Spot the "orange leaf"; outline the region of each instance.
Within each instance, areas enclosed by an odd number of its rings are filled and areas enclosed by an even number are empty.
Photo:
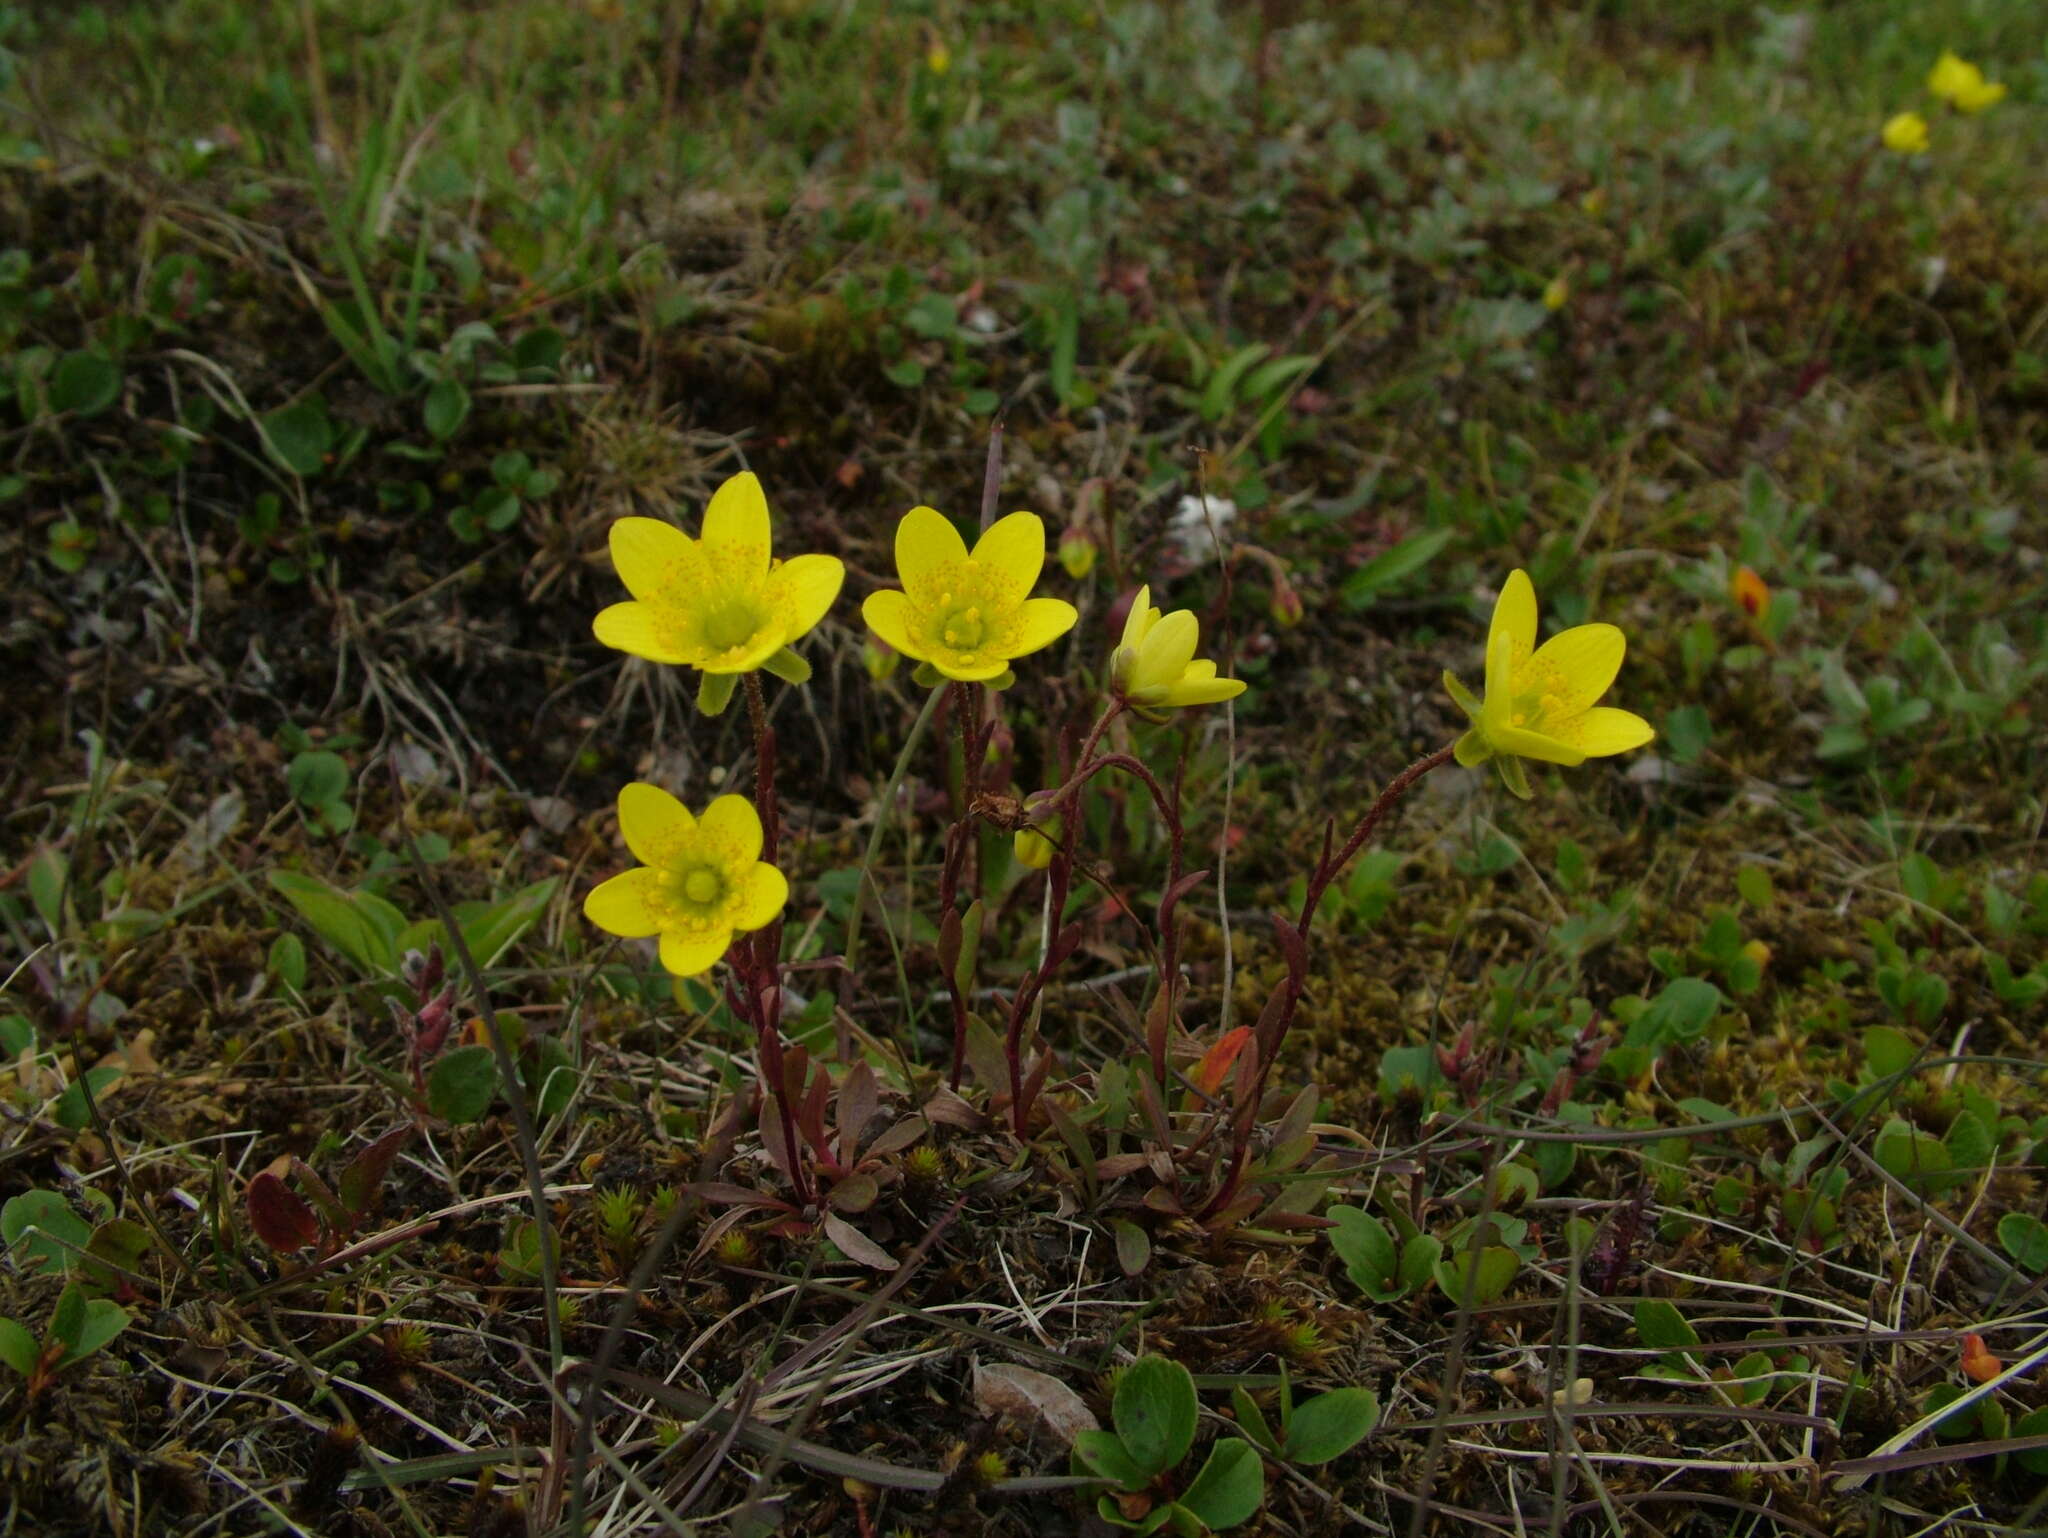
[[[1975,1382],[1984,1383],[1996,1378],[2004,1369],[2001,1359],[1989,1351],[1981,1336],[1972,1333],[1963,1335],[1961,1366],[1963,1372]]]
[[[1214,1095],[1227,1077],[1233,1064],[1253,1035],[1252,1027],[1240,1026],[1227,1033],[1203,1055],[1190,1080],[1206,1095]]]

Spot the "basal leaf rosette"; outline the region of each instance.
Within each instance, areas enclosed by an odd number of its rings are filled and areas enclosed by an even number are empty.
[[[788,901],[788,881],[776,867],[761,860],[764,828],[752,804],[732,793],[714,799],[700,816],[693,816],[676,797],[651,784],[635,783],[623,787],[617,803],[621,835],[640,865],[600,884],[585,895],[584,915],[600,929],[623,938],[659,937],[661,963],[676,976],[693,977],[708,971],[728,950],[736,934],[760,929],[773,921]]]
[[[1215,661],[1194,658],[1200,641],[1199,622],[1191,610],[1162,611],[1151,604],[1149,585],[1140,589],[1129,612],[1119,646],[1111,657],[1111,684],[1133,709],[1155,720],[1163,710],[1219,703],[1242,693],[1247,685],[1241,680],[1218,678]]]
[[[932,508],[919,506],[904,515],[895,534],[895,559],[902,590],[882,590],[868,596],[862,607],[867,625],[890,647],[929,666],[943,677],[964,682],[1001,680],[1013,660],[1044,648],[1072,628],[1078,616],[1074,606],[1062,600],[1030,596],[1045,564],[1045,527],[1035,514],[1017,511],[995,522],[981,536],[971,552],[951,522]]]
[[[1538,612],[1533,586],[1524,570],[1511,572],[1496,602],[1488,632],[1484,700],[1477,699],[1447,670],[1443,676],[1445,687],[1473,724],[1454,746],[1456,761],[1470,768],[1495,760],[1510,792],[1527,799],[1531,793],[1522,759],[1576,767],[1588,758],[1619,754],[1647,744],[1655,735],[1648,722],[1628,711],[1595,705],[1617,676],[1627,648],[1623,632],[1609,623],[1571,627],[1537,646]]]
[[[609,543],[615,568],[633,598],[600,611],[592,628],[603,644],[655,662],[693,667],[712,678],[728,678],[763,668],[799,684],[809,676],[809,668],[788,646],[821,621],[840,591],[845,570],[838,558],[812,553],[778,561],[772,554],[769,513],[760,482],[752,472],[741,472],[721,484],[706,509],[701,537],[693,538],[662,520],[626,517],[612,524]],[[731,684],[705,690],[721,704]]]

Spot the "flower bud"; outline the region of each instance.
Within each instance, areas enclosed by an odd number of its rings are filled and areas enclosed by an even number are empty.
[[[1304,616],[1304,606],[1300,594],[1285,574],[1276,574],[1269,605],[1270,616],[1275,624],[1283,628],[1291,628],[1301,623]]]
[[[1772,594],[1765,581],[1750,567],[1744,565],[1737,568],[1731,577],[1729,585],[1730,597],[1752,621],[1761,624],[1767,619]]]
[[[885,681],[895,673],[901,662],[901,654],[879,638],[870,633],[864,641],[862,652],[862,663],[869,676],[877,683]]]
[[[1058,559],[1070,577],[1079,580],[1086,578],[1092,570],[1097,557],[1097,545],[1089,533],[1079,525],[1069,525],[1062,534],[1058,547]]]
[[[1546,309],[1553,312],[1560,310],[1566,305],[1570,296],[1570,285],[1565,275],[1560,274],[1551,279],[1543,290],[1542,301]]]

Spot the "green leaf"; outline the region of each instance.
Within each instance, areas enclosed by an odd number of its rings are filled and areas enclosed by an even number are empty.
[[[1149,1484],[1151,1475],[1134,1460],[1114,1433],[1105,1430],[1092,1429],[1076,1432],[1072,1448],[1078,1460],[1091,1471],[1114,1482],[1121,1488],[1132,1491],[1142,1490]]]
[[[501,534],[516,524],[521,514],[522,506],[518,493],[505,487],[494,486],[479,493],[472,504],[473,511],[478,521],[492,532]]]
[[[924,364],[915,358],[904,358],[884,367],[883,374],[890,382],[902,388],[911,389],[919,386],[925,381],[926,371]]]
[[[555,1036],[547,1036],[538,1041],[535,1048],[537,1093],[536,1106],[540,1116],[556,1116],[567,1110],[574,1096],[579,1080],[579,1074],[567,1047]]]
[[[52,1117],[61,1127],[75,1131],[84,1128],[91,1120],[90,1104],[87,1099],[87,1089],[92,1093],[92,1103],[98,1103],[108,1088],[122,1077],[124,1070],[116,1065],[103,1065],[87,1069],[84,1075],[67,1086],[58,1097],[52,1109]]]
[[[399,957],[395,942],[404,925],[403,915],[393,905],[369,892],[345,892],[319,879],[296,872],[274,870],[267,873],[271,886],[288,900],[313,929],[355,963],[371,971],[389,975],[396,973]]]
[[[1458,1307],[1477,1307],[1492,1302],[1502,1295],[1520,1269],[1521,1259],[1514,1251],[1502,1246],[1486,1246],[1474,1257],[1461,1248],[1436,1260],[1433,1269],[1434,1278],[1440,1290]]]
[[[1192,1377],[1185,1367],[1159,1354],[1140,1357],[1119,1378],[1113,1399],[1112,1416],[1118,1437],[1133,1460],[1150,1475],[1176,1466],[1186,1456],[1194,1437],[1198,1413],[1198,1402]]]
[[[1255,1447],[1240,1438],[1219,1438],[1196,1478],[1180,1496],[1177,1504],[1193,1514],[1205,1527],[1214,1530],[1236,1526],[1253,1516],[1264,1496],[1263,1463]]]
[[[2014,1436],[2023,1437],[2048,1435],[2048,1406],[2031,1411],[2020,1418],[2013,1428]],[[2036,1475],[2048,1475],[2048,1448],[2036,1448],[2019,1452],[2014,1456],[2021,1467]]]
[[[554,327],[545,326],[526,331],[513,344],[511,351],[514,364],[521,370],[531,369],[552,370],[558,367],[565,351],[566,341],[563,333]]]
[[[726,673],[705,673],[701,675],[696,707],[706,717],[715,717],[721,715],[729,703],[737,684],[737,675]]]
[[[1119,1266],[1126,1276],[1136,1276],[1142,1273],[1149,1264],[1152,1254],[1152,1243],[1146,1230],[1130,1219],[1112,1219],[1110,1224],[1115,1242]]]
[[[313,750],[296,754],[287,767],[287,789],[294,799],[304,806],[317,810],[341,799],[348,791],[350,776],[346,761],[338,754],[324,750]]]
[[[1662,1351],[1680,1351],[1700,1345],[1698,1334],[1674,1303],[1664,1298],[1646,1298],[1638,1301],[1634,1310],[1634,1323],[1639,1338],[1646,1347]]]
[[[1326,1231],[1326,1238],[1345,1266],[1352,1282],[1376,1301],[1390,1301],[1404,1292],[1399,1275],[1399,1250],[1392,1235],[1379,1220],[1361,1208],[1341,1205],[1328,1208],[1326,1215],[1335,1225]]]
[[[1232,1404],[1238,1428],[1257,1446],[1276,1457],[1281,1453],[1278,1443],[1259,1406],[1249,1391],[1242,1387],[1232,1389]]]
[[[1328,1462],[1349,1450],[1373,1430],[1380,1416],[1380,1404],[1372,1390],[1349,1386],[1324,1393],[1296,1408],[1283,1454],[1292,1463],[1311,1465]]]
[[[259,429],[266,447],[280,465],[302,478],[314,476],[324,468],[325,457],[333,445],[334,431],[323,405],[316,399],[308,399],[273,411],[259,420]]]
[[[1251,343],[1241,348],[1224,361],[1206,380],[1198,408],[1204,419],[1211,422],[1219,421],[1227,414],[1236,394],[1238,381],[1271,350],[1267,343]]]
[[[1960,1171],[1980,1172],[1990,1164],[1996,1152],[1997,1139],[1981,1117],[1966,1109],[1955,1116],[1942,1142],[1955,1168]]]
[[[55,1306],[48,1329],[49,1338],[74,1350],[84,1330],[87,1316],[87,1300],[83,1289],[74,1283],[64,1287]]]
[[[0,1317],[0,1361],[25,1378],[32,1374],[40,1357],[40,1344],[29,1331],[11,1318]]]
[[[1449,545],[1456,535],[1452,529],[1433,529],[1414,534],[1355,569],[1344,580],[1341,589],[1344,600],[1353,609],[1367,608],[1385,591],[1420,571]]]
[[[1915,1190],[1938,1190],[1954,1183],[1953,1162],[1945,1145],[1937,1138],[1912,1128],[1902,1121],[1893,1120],[1877,1138],[1871,1153],[1883,1170]]]
[[[1665,717],[1664,739],[1675,761],[1685,764],[1696,764],[1703,756],[1712,738],[1711,722],[1704,708],[1695,703],[1678,706]]]
[[[102,1222],[94,1231],[84,1256],[76,1258],[73,1274],[90,1289],[102,1292],[115,1290],[122,1282],[119,1272],[137,1273],[153,1239],[150,1231],[141,1224],[130,1219],[115,1217]]]
[[[809,663],[790,648],[784,645],[762,663],[763,669],[793,686],[807,683],[813,674]]]
[[[102,353],[88,348],[65,353],[57,363],[49,378],[48,399],[51,410],[61,413],[74,413],[82,417],[96,416],[111,407],[119,396],[123,377],[120,367]]]
[[[1693,1039],[1702,1033],[1719,1012],[1725,1000],[1719,988],[1704,979],[1693,977],[1680,977],[1669,982],[1629,1028],[1624,1044],[1655,1050],[1672,1043]]]
[[[1895,1027],[1879,1026],[1864,1030],[1861,1038],[1867,1065],[1874,1077],[1887,1078],[1906,1071],[1918,1055],[1918,1050],[1910,1037]]]
[[[2048,1272],[2048,1224],[2028,1213],[2008,1212],[1997,1223],[1997,1235],[2000,1245],[2021,1268],[2037,1274]]]
[[[63,1274],[74,1251],[83,1249],[90,1240],[91,1230],[59,1193],[33,1188],[8,1200],[0,1209],[0,1240],[16,1253],[16,1263],[25,1270],[41,1270],[49,1275]]]
[[[449,377],[436,381],[426,395],[423,407],[423,422],[430,434],[437,440],[446,441],[461,427],[470,410],[470,395],[460,379]]]
[[[456,1126],[481,1121],[498,1093],[498,1073],[492,1048],[481,1044],[457,1047],[437,1059],[427,1077],[427,1099],[432,1113]]]
[[[295,992],[302,991],[305,985],[307,962],[304,945],[295,933],[285,931],[279,933],[269,948],[266,964],[268,972],[281,983]]]
[[[26,1016],[18,1014],[0,1017],[0,1061],[9,1062],[19,1057],[21,1053],[33,1047],[35,1040],[35,1032],[32,1024]]]
[[[128,1326],[129,1316],[121,1306],[108,1299],[98,1298],[86,1302],[84,1318],[77,1331],[71,1347],[62,1359],[62,1366],[74,1363],[104,1348]]]
[[[1430,1234],[1415,1234],[1402,1245],[1399,1275],[1404,1291],[1412,1291],[1425,1285],[1434,1275],[1435,1267],[1443,1248],[1441,1240]]]
[[[360,1218],[375,1205],[391,1164],[414,1135],[414,1125],[408,1121],[399,1125],[357,1150],[336,1180],[336,1194],[344,1207],[353,1217]]]

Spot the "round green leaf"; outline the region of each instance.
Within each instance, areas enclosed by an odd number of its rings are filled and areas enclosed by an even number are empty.
[[[1116,1432],[1133,1461],[1148,1473],[1157,1473],[1179,1464],[1192,1445],[1198,1414],[1198,1402],[1192,1376],[1184,1366],[1158,1355],[1146,1355],[1131,1365],[1119,1378],[1113,1399],[1112,1416]]]
[[[429,391],[424,402],[423,419],[428,430],[436,439],[446,440],[460,428],[470,409],[470,396],[460,379],[445,378],[436,382]]]
[[[318,809],[338,801],[348,790],[349,772],[346,762],[337,754],[323,749],[296,754],[287,768],[287,787],[294,799],[308,808]]]
[[[1288,1461],[1298,1464],[1321,1464],[1332,1460],[1356,1445],[1376,1426],[1381,1410],[1376,1396],[1370,1389],[1351,1387],[1326,1392],[1294,1409],[1284,1453]]]
[[[2048,1224],[2030,1214],[2016,1211],[2005,1214],[1997,1223],[1997,1236],[2001,1245],[2021,1268],[2037,1274],[2048,1272]]]
[[[323,406],[316,399],[308,399],[269,413],[260,422],[263,440],[275,460],[295,475],[309,477],[319,473],[333,444],[334,430]]]
[[[0,1361],[24,1377],[32,1373],[40,1354],[39,1344],[33,1335],[13,1319],[0,1317]]]
[[[491,1049],[483,1044],[454,1048],[436,1061],[427,1078],[428,1104],[434,1114],[455,1125],[471,1124],[482,1119],[496,1095],[498,1087],[497,1067]]]
[[[88,417],[104,412],[119,396],[122,380],[120,367],[103,354],[92,350],[80,349],[65,354],[57,363],[49,379],[48,398],[52,411]]]
[[[1176,1503],[1194,1515],[1205,1527],[1215,1530],[1233,1527],[1251,1518],[1264,1496],[1263,1463],[1256,1449],[1248,1442],[1233,1437],[1218,1440],[1198,1475]]]
[[[62,1274],[74,1249],[84,1249],[92,1234],[86,1222],[77,1216],[59,1193],[34,1188],[10,1199],[0,1210],[0,1239],[16,1252],[17,1263],[27,1270],[40,1269],[51,1274]]]

